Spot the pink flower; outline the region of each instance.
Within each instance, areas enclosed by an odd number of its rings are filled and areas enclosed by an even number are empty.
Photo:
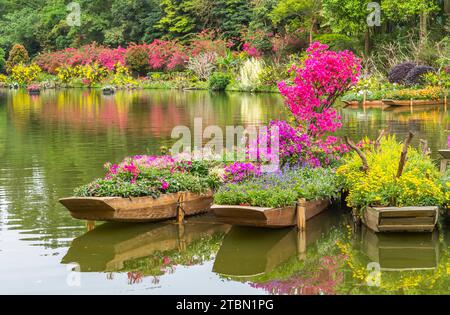
[[[162,180],[161,183],[161,189],[165,191],[166,190],[169,188],[169,183],[165,182],[167,181]]]

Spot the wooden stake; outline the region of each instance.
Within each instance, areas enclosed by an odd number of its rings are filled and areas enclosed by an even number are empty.
[[[95,221],[89,220],[87,220],[86,223],[86,227],[88,232],[94,229],[95,227]]]
[[[380,133],[378,137],[375,142],[374,147],[375,151],[378,151],[378,149],[380,145],[380,143],[384,135],[385,131],[383,128],[380,132]]]
[[[356,152],[360,157],[363,163],[362,168],[362,169],[365,173],[369,168],[366,156],[365,155],[348,137],[349,136],[345,136],[345,138],[344,138],[347,145],[352,149],[356,151]]]
[[[404,166],[406,162],[407,152],[409,146],[414,135],[411,131],[409,131],[408,135],[404,142],[399,163],[398,169],[396,177],[399,178],[402,174]]]
[[[306,199],[302,198],[298,200],[297,205],[297,209],[296,213],[297,217],[297,226],[298,230],[302,231],[305,230],[306,226]]]
[[[180,193],[179,200],[178,199],[177,218],[177,223],[183,223],[184,221],[184,215],[185,215],[184,211],[182,207],[182,203],[184,202],[184,193]]]

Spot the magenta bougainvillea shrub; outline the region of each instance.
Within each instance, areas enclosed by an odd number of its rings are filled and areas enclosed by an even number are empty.
[[[357,82],[361,67],[360,61],[351,51],[345,51],[337,52],[328,50],[328,46],[315,41],[307,50],[307,56],[302,65],[292,67],[291,71],[295,71],[295,77],[292,85],[285,82],[280,82],[278,86],[281,93],[285,99],[285,103],[296,119],[298,124],[303,126],[307,134],[314,136],[320,136],[327,132],[334,132],[342,126],[340,117],[332,106],[338,97],[339,97],[353,85]]]

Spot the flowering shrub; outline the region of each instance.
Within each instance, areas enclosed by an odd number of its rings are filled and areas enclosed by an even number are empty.
[[[258,87],[261,83],[260,74],[264,68],[264,61],[260,59],[250,58],[245,61],[242,65],[239,71],[240,75],[240,81],[239,86],[244,90],[253,90]]]
[[[267,133],[262,133],[258,143],[267,143],[267,153],[259,149],[259,146],[254,145],[250,147],[249,154],[259,160],[272,160],[276,157],[271,156],[277,152],[270,152],[272,136],[270,130],[275,127],[278,129],[279,140],[279,161],[281,165],[319,167],[323,167],[336,164],[339,161],[342,154],[348,151],[347,145],[340,143],[336,137],[330,136],[319,138],[313,137],[303,132],[301,126],[294,127],[285,121],[280,121],[276,120],[269,123]],[[258,148],[258,152],[252,152],[252,148]]]
[[[365,153],[369,169],[365,172],[361,170],[362,163],[360,158],[354,151],[345,160],[345,164],[337,168],[337,174],[343,183],[345,189],[349,191],[347,202],[350,207],[361,211],[367,206],[431,206],[440,205],[444,202],[444,198],[439,173],[430,157],[424,155],[414,148],[409,148],[407,161],[401,176],[396,178],[397,169],[403,145],[396,141],[394,136],[382,138],[378,151],[369,142],[361,146]]]
[[[277,207],[292,206],[301,198],[312,200],[324,198],[333,198],[339,196],[340,188],[338,182],[332,169],[328,168],[287,168],[274,173],[270,173],[241,182],[237,183],[234,182],[228,183],[220,187],[214,196],[214,202],[218,204],[235,205],[245,205],[265,207]]]
[[[106,48],[101,51],[98,56],[98,60],[99,64],[106,68],[110,71],[113,71],[117,65],[121,65],[124,66],[125,64],[125,55],[127,51],[125,48],[119,47],[115,49],[108,49]]]
[[[212,72],[215,68],[216,59],[217,57],[216,53],[207,52],[209,53],[202,53],[196,56],[189,59],[187,66],[187,68],[196,74],[199,79],[206,80],[209,78]]]
[[[146,74],[150,68],[149,63],[149,50],[147,45],[130,45],[127,49],[125,57],[126,66],[132,71],[140,75]]]
[[[261,57],[262,54],[258,51],[258,49],[249,43],[244,43],[242,47],[242,50],[250,57],[254,57],[256,58]]]
[[[440,87],[427,87],[422,89],[404,89],[391,91],[386,93],[386,98],[396,100],[408,100],[412,99],[417,100],[439,100],[441,96],[443,91]]]
[[[252,163],[234,162],[224,168],[224,182],[239,182],[250,179],[256,177],[261,176],[261,171],[259,166]]]
[[[348,51],[336,52],[328,50],[328,46],[315,41],[307,50],[308,55],[301,67],[294,66],[292,69],[296,72],[293,85],[289,85],[285,82],[280,82],[278,86],[281,93],[284,96],[287,106],[295,117],[298,123],[303,124],[308,134],[315,135],[320,135],[329,131],[333,132],[341,127],[340,117],[332,106],[336,99],[357,82],[357,78],[361,69],[360,60]]]
[[[83,80],[83,84],[84,83],[89,85],[94,83],[98,83],[105,79],[108,75],[109,73],[107,69],[96,63],[87,65],[79,66],[80,76]]]
[[[118,164],[113,164],[109,163],[105,164],[107,172],[104,178],[95,180],[89,184],[80,187],[75,190],[75,196],[120,196],[124,197],[151,196],[156,198],[165,193],[173,193],[181,191],[188,191],[200,193],[210,189],[217,188],[219,180],[215,175],[209,174],[208,167],[205,162],[199,161],[192,161],[176,160],[169,156],[152,156],[141,155],[127,158]]]
[[[56,74],[59,80],[64,83],[67,83],[74,79],[79,77],[81,75],[81,71],[80,66],[74,66],[76,67],[69,66],[65,66],[63,67],[59,67],[55,69]]]
[[[148,54],[150,67],[154,70],[180,70],[184,68],[189,58],[187,54],[183,48],[176,41],[170,41],[156,40],[148,45],[149,52]]]
[[[23,64],[17,64],[19,65],[14,66],[11,71],[11,78],[16,82],[21,85],[30,83],[36,79],[41,71],[41,69],[38,65],[34,64],[27,66]]]
[[[117,63],[114,67],[114,75],[112,80],[111,81],[112,84],[119,87],[132,86],[134,86],[138,84],[138,83],[130,74],[127,68],[122,65],[121,63]]]

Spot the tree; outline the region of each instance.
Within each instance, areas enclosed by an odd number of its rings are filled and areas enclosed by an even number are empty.
[[[162,31],[164,35],[170,38],[179,37],[183,37],[192,33],[196,31],[197,20],[196,19],[195,8],[196,8],[194,0],[161,0],[161,6],[163,13],[162,17],[157,24],[156,28]]]
[[[6,70],[9,74],[10,73],[14,66],[18,65],[19,64],[25,64],[29,62],[29,56],[27,51],[23,45],[19,44],[15,44],[12,48],[9,53],[8,59],[6,63]]]

